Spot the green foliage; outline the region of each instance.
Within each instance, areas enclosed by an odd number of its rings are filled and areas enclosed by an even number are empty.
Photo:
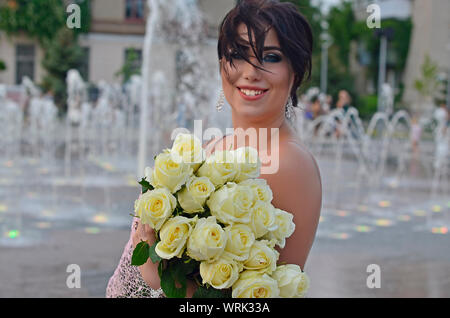
[[[66,85],[66,74],[70,69],[79,67],[83,53],[81,47],[77,44],[74,33],[69,28],[61,28],[53,38],[44,40],[45,56],[42,62],[43,67],[46,69],[47,73],[44,78],[42,85],[45,90],[53,92],[55,103],[61,107],[64,107],[67,98]]]
[[[429,97],[434,95],[437,91],[439,87],[438,72],[438,65],[432,61],[428,54],[427,56],[426,54],[424,62],[421,66],[421,78],[414,80],[414,88],[424,97]]]
[[[401,72],[405,69],[409,48],[412,27],[412,23],[411,19],[401,20],[392,18],[382,20],[381,25],[382,28],[389,28],[393,29],[393,38],[388,41],[388,46],[387,67],[397,72]],[[356,22],[353,27],[353,36],[368,53],[370,57],[370,63],[368,66],[368,75],[375,84],[378,80],[378,71],[379,57],[380,41],[374,34],[373,29],[368,29],[365,20]],[[398,96],[399,100],[402,96]]]
[[[132,75],[139,75],[141,71],[140,70],[140,69],[136,67],[136,63],[138,60],[138,54],[136,50],[134,49],[130,49],[128,54],[127,55],[126,60],[124,64],[114,75],[118,77],[122,76],[122,79],[125,84],[129,79],[130,79]]]
[[[368,96],[363,96],[359,97],[358,104],[358,111],[361,118],[366,119],[370,119],[377,111],[377,102],[378,100],[377,95],[366,95]]]
[[[161,287],[167,297],[172,298],[182,298],[186,297],[187,283],[187,279],[189,275],[193,274],[194,270],[199,267],[199,263],[193,260],[188,262],[184,259],[177,258],[175,257],[167,262],[167,266],[162,270]]]
[[[142,187],[142,193],[146,193],[148,190],[152,190],[155,188],[144,178],[142,178],[140,182],[138,182]]]
[[[0,60],[0,71],[2,71],[6,70],[6,65],[4,61],[2,60]]]
[[[66,101],[66,84],[65,80],[68,69],[79,67],[82,55],[82,51],[77,42],[77,34],[88,32],[90,25],[90,0],[79,0],[74,2],[80,6],[81,22],[80,29],[75,28],[71,29],[67,28],[66,21],[69,14],[66,11],[65,1],[59,0],[12,0],[0,8],[0,29],[6,32],[9,36],[24,33],[30,38],[37,39],[44,51],[45,57],[42,63],[47,73],[41,86],[47,91],[51,91],[55,97],[55,102],[59,107],[64,109]]]
[[[140,266],[146,263],[150,255],[150,248],[149,244],[145,241],[141,241],[141,242],[137,244],[133,252],[131,260],[131,265],[136,266]]]

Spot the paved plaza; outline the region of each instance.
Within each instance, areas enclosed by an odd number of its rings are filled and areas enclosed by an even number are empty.
[[[133,203],[139,192],[136,179],[132,173],[135,165],[132,159],[112,160],[90,159],[81,167],[74,162],[72,172],[77,176],[65,178],[62,162],[46,162],[26,159],[19,161],[4,161],[0,163],[0,256],[0,297],[104,297],[106,285],[117,264],[128,237]],[[316,239],[305,268],[311,279],[310,297],[450,297],[450,232],[450,198],[438,194],[431,196],[429,179],[420,165],[413,170],[409,167],[409,177],[396,180],[386,173],[381,186],[375,188],[352,178],[356,163],[350,159],[342,161],[337,184],[333,159],[320,158],[318,162],[321,170],[324,192],[323,208]],[[68,289],[66,267],[71,264],[78,264],[81,270],[81,288]],[[381,288],[368,289],[366,282],[369,275],[366,268],[371,264],[379,265],[381,273]]]

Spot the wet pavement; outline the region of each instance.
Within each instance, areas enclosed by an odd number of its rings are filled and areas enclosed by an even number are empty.
[[[81,165],[73,162],[72,171],[76,177],[64,178],[64,163],[32,160],[0,161],[0,297],[103,297],[107,282],[117,264],[128,237],[133,203],[139,192],[132,159],[94,158]],[[397,179],[394,174],[387,170],[378,185],[367,178],[359,180],[354,176],[358,164],[349,158],[342,162],[338,177],[335,173],[335,162],[330,158],[320,158],[319,162],[324,190],[323,210],[316,238],[305,268],[311,279],[310,297],[450,297],[450,195],[444,191],[431,195],[431,179],[424,169],[409,170],[407,175]],[[69,289],[66,284],[69,264],[78,264],[81,270],[81,288]],[[369,264],[377,264],[380,269],[380,288],[368,288],[367,283]]]

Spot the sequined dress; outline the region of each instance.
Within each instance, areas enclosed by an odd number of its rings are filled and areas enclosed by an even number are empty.
[[[118,265],[108,283],[106,291],[106,298],[166,298],[161,288],[155,290],[146,283],[142,277],[138,267],[131,265],[131,258],[133,250],[132,237],[137,228],[137,221],[133,221],[131,231],[130,237],[124,249]]]

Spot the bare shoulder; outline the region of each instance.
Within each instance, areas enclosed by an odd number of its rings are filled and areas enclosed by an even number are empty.
[[[277,173],[267,177],[275,182],[276,185],[289,193],[300,191],[307,191],[307,193],[315,193],[315,196],[321,196],[322,192],[321,178],[319,169],[315,159],[312,154],[308,151],[306,147],[297,142],[291,141],[290,140],[280,144],[279,152],[279,169]]]
[[[280,143],[279,154],[279,168],[277,173],[264,176],[271,188],[274,194],[274,206],[286,211],[293,213],[295,218],[308,218],[311,226],[315,227],[317,221],[320,215],[322,200],[322,188],[320,172],[315,160],[311,153],[300,143],[287,141],[289,142]]]
[[[280,142],[279,156],[280,163],[278,172],[272,175],[267,175],[267,181],[271,188],[273,193],[273,205],[278,208],[293,214],[293,220],[296,226],[293,235],[286,240],[286,245],[284,249],[280,251],[280,261],[293,264],[298,264],[303,270],[315,237],[320,215],[322,203],[322,188],[320,174],[318,167],[314,158],[308,150],[303,146],[295,142],[284,142],[282,145]]]

